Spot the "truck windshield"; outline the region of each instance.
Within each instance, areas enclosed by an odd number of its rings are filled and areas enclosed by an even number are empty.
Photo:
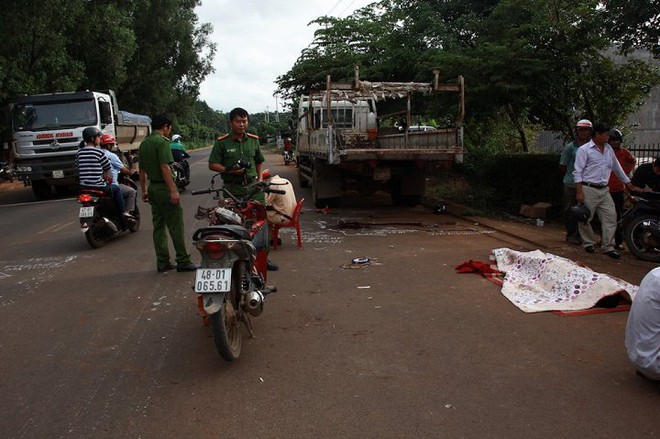
[[[23,103],[14,105],[12,112],[12,125],[14,131],[34,131],[86,126],[93,126],[97,125],[97,113],[95,103],[92,99],[83,101]]]

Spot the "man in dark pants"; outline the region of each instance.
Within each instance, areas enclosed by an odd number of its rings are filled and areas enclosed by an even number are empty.
[[[143,201],[151,204],[153,228],[153,239],[157,260],[157,270],[162,273],[176,268],[178,272],[193,271],[199,268],[191,262],[191,255],[186,251],[183,214],[183,210],[180,204],[180,196],[173,180],[171,166],[173,159],[168,138],[172,129],[172,122],[168,115],[155,115],[152,120],[152,133],[139,146],[140,183]],[[176,253],[176,265],[171,263],[170,259],[166,229],[168,230]],[[147,180],[149,180],[149,185],[147,190]]]
[[[262,165],[265,160],[260,148],[258,136],[247,132],[249,124],[249,114],[242,108],[234,108],[229,115],[231,132],[217,139],[209,156],[209,170],[222,173],[225,188],[234,195],[241,196],[247,193],[246,184],[255,180],[262,181]],[[265,198],[263,192],[259,192],[253,198],[265,205]],[[268,270],[275,270],[279,268],[269,260],[268,265]],[[248,167],[237,166],[238,161],[247,163]]]
[[[578,148],[589,141],[591,137],[592,123],[586,119],[582,119],[577,122],[576,127],[576,139],[566,144],[562,152],[560,160],[560,168],[564,175],[563,179],[564,187],[564,218],[566,230],[566,241],[573,244],[580,244],[581,240],[578,229],[577,221],[570,213],[570,208],[576,204],[576,189],[573,174],[575,158]]]

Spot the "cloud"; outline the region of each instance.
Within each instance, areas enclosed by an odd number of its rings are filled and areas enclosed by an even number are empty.
[[[331,15],[345,17],[357,9],[370,4],[374,0],[307,0],[291,1],[245,0],[241,2],[222,0],[204,0],[196,10],[200,23],[212,23],[214,30],[210,40],[218,45],[213,65],[216,72],[207,77],[200,87],[200,99],[205,101],[211,108],[226,112],[239,105],[251,113],[275,110],[276,100],[273,95],[276,89],[275,79],[290,70],[302,51],[312,42],[316,25],[308,26],[309,22],[323,15]],[[278,106],[282,111],[282,102]]]

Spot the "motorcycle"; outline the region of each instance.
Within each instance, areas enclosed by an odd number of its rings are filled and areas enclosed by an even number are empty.
[[[13,182],[13,181],[15,177],[15,173],[14,169],[9,162],[5,161],[0,161],[0,182]]]
[[[200,268],[196,272],[193,289],[198,295],[198,305],[205,324],[211,324],[216,347],[223,360],[232,361],[239,357],[242,345],[241,323],[245,326],[251,338],[255,336],[251,317],[258,317],[263,312],[265,296],[277,291],[275,287],[266,285],[267,275],[267,244],[269,237],[265,205],[250,198],[260,191],[285,194],[284,190],[270,189],[272,183],[258,182],[251,183],[247,194],[238,198],[221,185],[215,188],[215,179],[222,174],[212,176],[210,188],[191,191],[192,195],[214,194],[213,198],[218,201],[218,207],[209,208],[199,207],[196,218],[208,219],[209,225],[196,230],[193,235],[194,246],[198,249],[202,257]]]
[[[284,160],[284,164],[287,165],[290,163],[295,162],[295,158],[292,151],[290,150],[284,150],[283,155]]]
[[[185,172],[183,163],[174,161],[172,166],[174,173],[174,182],[178,189],[181,191],[185,190],[186,186],[190,185],[190,181],[185,177]]]
[[[627,210],[621,218],[624,228],[624,235],[627,247],[632,254],[640,259],[653,262],[660,262],[660,192],[643,192],[631,196],[634,202],[631,208]]]
[[[111,193],[99,190],[85,188],[80,191],[77,200],[81,205],[79,213],[80,224],[81,230],[90,246],[95,249],[104,246],[108,240],[122,233],[120,223],[122,212],[117,211],[116,204]],[[128,225],[128,230],[133,233],[138,232],[140,225],[140,214],[136,199],[135,205],[129,210],[133,218],[126,218]],[[130,177],[123,175],[121,183],[129,186],[137,190],[136,184]]]

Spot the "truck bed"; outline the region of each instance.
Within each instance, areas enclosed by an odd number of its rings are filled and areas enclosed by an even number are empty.
[[[404,160],[422,160],[462,162],[463,150],[460,146],[460,137],[463,131],[453,128],[432,131],[404,133],[379,135],[374,139],[370,139],[366,134],[340,131],[336,134],[337,141],[331,143],[337,145],[328,158],[328,130],[324,129],[315,131],[310,135],[309,147],[301,146],[299,153],[321,158],[326,158],[331,164],[340,161],[383,160],[393,161]]]

